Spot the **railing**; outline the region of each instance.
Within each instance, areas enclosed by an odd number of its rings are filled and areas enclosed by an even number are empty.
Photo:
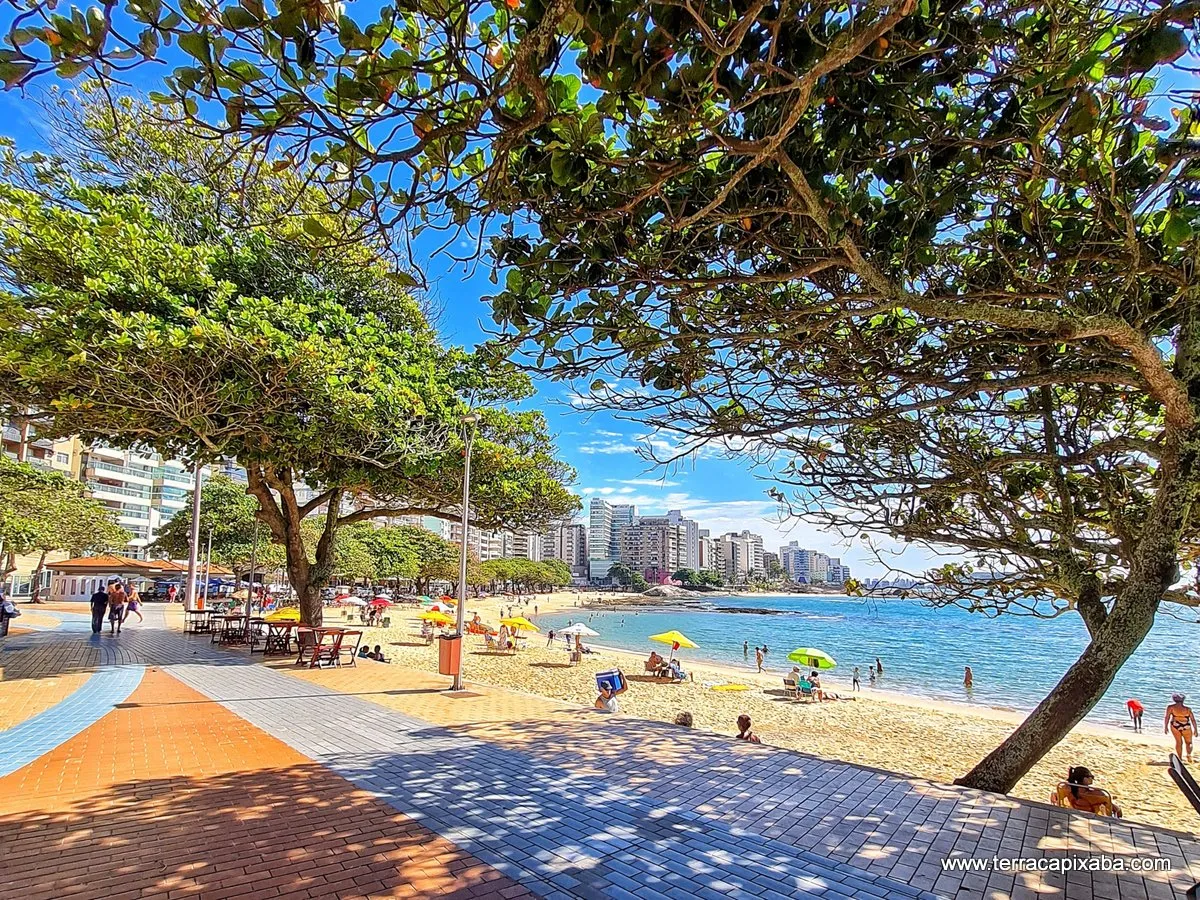
[[[141,498],[149,501],[151,497],[149,490],[140,490],[104,484],[97,482],[91,481],[87,483],[90,491],[97,492],[105,492],[125,496]]]
[[[127,517],[131,518],[149,520],[150,516],[149,512],[145,511],[123,507],[116,511],[120,517]]]
[[[181,484],[191,486],[194,478],[194,474],[187,472],[163,467],[155,470],[155,477],[164,480],[171,480]]]
[[[147,468],[136,468],[124,465],[120,465],[103,462],[92,459],[88,459],[87,468],[103,471],[109,471],[138,477],[148,479],[154,479],[154,470]]]

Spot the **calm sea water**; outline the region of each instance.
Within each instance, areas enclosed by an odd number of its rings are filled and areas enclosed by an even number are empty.
[[[791,669],[785,654],[798,647],[817,647],[837,659],[838,668],[821,676],[826,685],[848,689],[853,666],[860,665],[863,683],[867,685],[867,668],[878,656],[885,666],[880,688],[940,699],[1022,710],[1031,709],[1050,690],[1088,642],[1085,627],[1075,614],[1048,621],[1012,616],[988,619],[957,609],[932,609],[912,600],[866,600],[841,596],[756,597],[714,599],[715,605],[776,610],[773,615],[687,610],[593,612],[581,610],[537,617],[543,632],[582,619],[601,635],[592,642],[647,653],[656,646],[647,640],[649,635],[678,628],[700,646],[682,655],[754,669],[754,646],[768,645],[767,668],[780,673]],[[1200,695],[1200,664],[1196,650],[1200,626],[1161,616],[1145,641],[1119,674],[1110,691],[1087,718],[1098,723],[1120,724],[1128,720],[1123,702],[1133,696],[1145,703],[1149,729],[1160,718],[1173,690]],[[970,694],[962,686],[963,666],[972,666],[975,684]],[[743,641],[750,643],[749,660],[743,657]]]

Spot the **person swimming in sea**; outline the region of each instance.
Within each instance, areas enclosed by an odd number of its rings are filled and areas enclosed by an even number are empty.
[[[1193,739],[1198,730],[1194,712],[1185,703],[1186,696],[1180,692],[1172,695],[1172,704],[1167,707],[1164,719],[1164,732],[1174,736],[1176,756],[1183,759],[1186,746],[1186,762],[1193,762]]]

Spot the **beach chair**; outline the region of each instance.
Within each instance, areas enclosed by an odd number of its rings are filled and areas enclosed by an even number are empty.
[[[1200,815],[1200,785],[1181,760],[1176,754],[1170,753],[1168,771],[1171,778],[1196,812]],[[1190,900],[1196,900],[1200,891],[1200,881],[1187,890],[1186,897]]]
[[[344,660],[348,658],[350,666],[356,667],[356,661],[358,650],[363,634],[361,631],[354,630],[344,632],[338,645],[338,657],[337,664],[342,666]]]
[[[797,699],[815,700],[816,698],[814,687],[809,681],[803,679],[798,682],[797,689]]]
[[[799,685],[798,679],[795,679],[785,676],[782,680],[788,696],[793,699],[798,699]]]

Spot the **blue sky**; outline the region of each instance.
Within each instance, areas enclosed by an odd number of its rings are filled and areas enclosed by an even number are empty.
[[[603,411],[579,410],[569,402],[575,391],[570,385],[537,379],[538,396],[532,402],[546,413],[564,458],[579,472],[575,490],[583,496],[585,515],[589,498],[600,495],[613,502],[634,503],[646,514],[680,509],[716,534],[747,529],[763,535],[766,549],[773,550],[793,539],[805,547],[841,557],[859,576],[885,573],[872,554],[861,545],[847,547],[840,537],[803,522],[780,522],[775,504],[764,493],[771,483],[754,474],[747,462],[704,455],[668,472],[650,465],[634,451],[641,442],[669,440],[664,436],[647,435],[647,430]],[[430,283],[430,299],[439,312],[437,321],[445,342],[471,347],[486,337],[486,329],[493,328],[488,305],[481,299],[495,289],[486,266],[466,266],[442,256],[421,261]],[[31,97],[0,91],[0,133],[16,140],[21,150],[48,150],[50,145],[39,122],[39,108]],[[899,569],[921,571],[929,564],[926,554],[884,542],[890,564]]]

